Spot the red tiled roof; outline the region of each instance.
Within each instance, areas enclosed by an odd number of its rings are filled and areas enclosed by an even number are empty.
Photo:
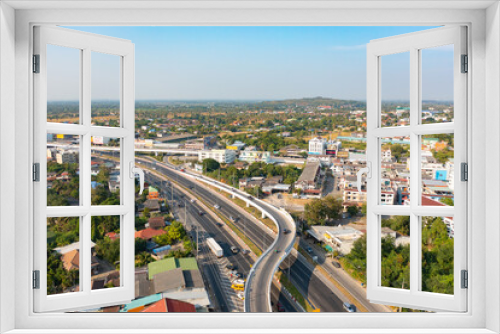
[[[155,313],[176,312],[196,312],[195,306],[189,303],[177,300],[166,298],[164,298],[144,308],[141,312],[150,313]]]
[[[427,197],[426,196],[422,196],[421,203],[422,206],[446,206],[445,204]]]
[[[165,298],[167,306],[168,313],[169,312],[196,312],[195,307],[195,306],[189,303],[177,300]]]
[[[148,306],[141,311],[141,312],[150,313],[163,313],[167,312],[167,306],[166,299],[162,299]]]
[[[146,240],[150,239],[156,236],[161,235],[167,233],[163,230],[157,230],[150,228],[148,228],[143,230],[135,232],[135,238],[140,238]]]
[[[110,238],[110,239],[114,241],[115,240],[118,238],[119,238],[119,234],[115,232],[109,232],[105,234],[105,236]]]

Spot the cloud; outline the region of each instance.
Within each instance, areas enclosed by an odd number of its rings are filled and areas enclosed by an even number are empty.
[[[359,45],[338,45],[330,46],[329,49],[335,51],[350,51],[359,50],[363,50],[366,48],[366,44],[363,44]]]

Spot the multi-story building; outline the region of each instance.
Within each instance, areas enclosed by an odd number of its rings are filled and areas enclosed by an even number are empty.
[[[56,156],[56,160],[58,164],[71,163],[78,163],[78,157],[79,155],[77,151],[69,150],[71,151],[61,151],[57,152]]]
[[[343,192],[343,198],[344,206],[357,205],[362,205],[365,201],[366,203],[366,190],[362,190],[360,193],[357,188],[345,188]]]
[[[316,137],[310,140],[309,141],[309,154],[312,155],[326,155],[327,141],[325,138],[320,137]]]
[[[231,163],[235,160],[236,156],[236,152],[232,150],[226,150],[200,150],[198,153],[198,159],[200,162],[206,159],[210,158],[215,160],[219,162],[220,163]]]

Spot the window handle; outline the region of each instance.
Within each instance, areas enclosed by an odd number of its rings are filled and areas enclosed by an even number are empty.
[[[135,167],[135,166],[134,162],[130,162],[130,178],[135,178],[135,174],[138,174],[139,176],[139,180],[140,188],[139,195],[143,194],[144,186],[145,179],[144,172],[141,168]]]
[[[367,167],[360,169],[357,173],[357,186],[358,190],[361,194],[362,190],[361,189],[362,187],[362,175],[365,174],[366,174],[368,179],[372,178],[371,177],[371,162],[367,162]]]

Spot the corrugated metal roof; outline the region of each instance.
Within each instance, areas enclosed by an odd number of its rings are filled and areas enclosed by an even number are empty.
[[[199,270],[197,263],[195,258],[184,258],[178,259],[172,258],[169,258],[154,262],[148,264],[148,271],[150,280],[156,275],[163,272],[178,268],[182,268],[182,270]]]

